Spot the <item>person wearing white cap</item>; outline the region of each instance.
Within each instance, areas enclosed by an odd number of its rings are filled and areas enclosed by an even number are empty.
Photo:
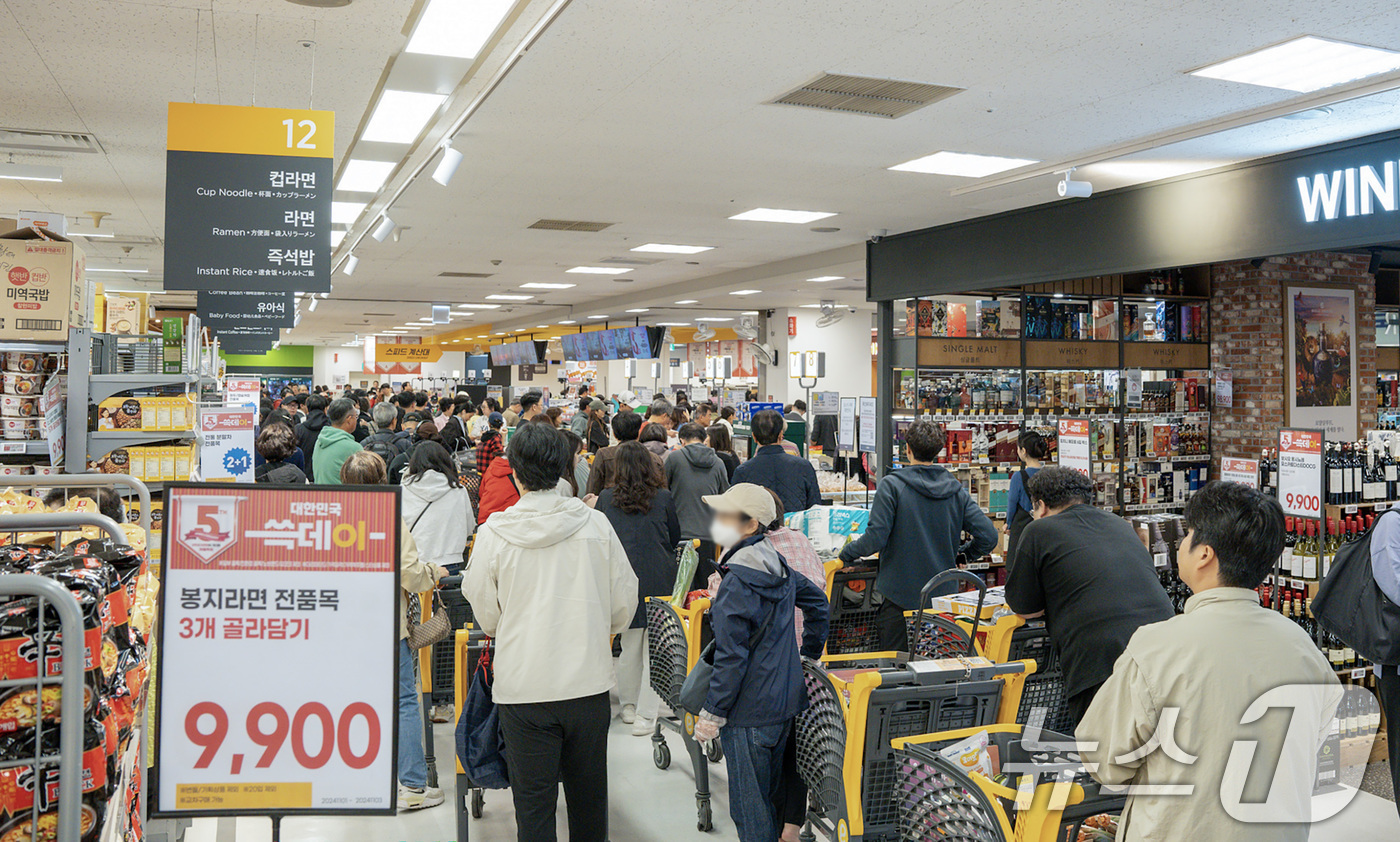
[[[630,390],[626,390],[617,395],[618,409],[619,412],[632,412],[639,405],[640,401],[636,393]]]
[[[800,655],[817,659],[824,648],[828,627],[828,603],[824,591],[804,576],[795,575],[764,534],[779,515],[773,496],[762,486],[742,482],[720,495],[705,495],[702,499],[715,513],[710,535],[725,551],[720,564],[725,573],[711,608],[711,623],[714,634],[714,668],[706,700],[694,727],[696,739],[705,743],[719,737],[725,754],[729,783],[730,811],[741,842],[774,842],[782,829],[779,808],[783,760],[793,719],[807,705]],[[804,627],[800,653],[795,633],[795,609],[803,611]]]

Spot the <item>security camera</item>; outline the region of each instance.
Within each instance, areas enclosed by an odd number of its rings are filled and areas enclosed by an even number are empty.
[[[566,372],[560,371],[557,376],[558,381],[562,384],[568,383],[568,377]]]
[[[848,312],[853,314],[857,312],[857,308],[854,306],[848,306]]]
[[[499,259],[494,259],[489,261],[493,266],[497,266],[501,265],[503,261]]]
[[[869,232],[869,238],[871,242],[880,242],[884,237],[888,235],[888,229],[874,229]]]
[[[1063,179],[1058,183],[1057,188],[1058,195],[1062,198],[1086,198],[1091,196],[1093,191],[1092,184],[1086,181],[1077,181],[1071,178],[1075,168],[1063,171]]]

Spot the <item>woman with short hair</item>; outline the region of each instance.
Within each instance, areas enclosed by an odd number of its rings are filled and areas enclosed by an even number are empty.
[[[298,452],[296,435],[291,427],[282,423],[272,423],[263,427],[256,440],[255,449],[265,462],[255,467],[255,482],[275,484],[305,484],[308,480],[303,470],[291,461],[291,457]]]

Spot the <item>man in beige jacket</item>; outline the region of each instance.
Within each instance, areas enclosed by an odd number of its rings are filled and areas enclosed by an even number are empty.
[[[1139,628],[1075,731],[1083,760],[1100,783],[1131,786],[1117,837],[1122,842],[1205,840],[1212,842],[1306,842],[1318,749],[1327,736],[1342,693],[1337,677],[1308,634],[1281,614],[1261,605],[1255,589],[1271,571],[1284,546],[1283,514],[1276,500],[1241,484],[1212,482],[1191,498],[1183,515],[1188,532],[1177,553],[1179,575],[1194,593],[1181,616]]]

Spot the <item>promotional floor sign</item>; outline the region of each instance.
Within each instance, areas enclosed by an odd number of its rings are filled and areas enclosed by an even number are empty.
[[[254,478],[254,433],[257,411],[255,406],[242,405],[225,407],[201,407],[199,414],[200,452],[200,477],[206,481],[238,481],[251,482]]]
[[[167,487],[160,611],[153,814],[159,817],[213,815],[394,814],[396,806],[396,686],[398,645],[399,495],[395,487],[277,487],[175,483]]]

